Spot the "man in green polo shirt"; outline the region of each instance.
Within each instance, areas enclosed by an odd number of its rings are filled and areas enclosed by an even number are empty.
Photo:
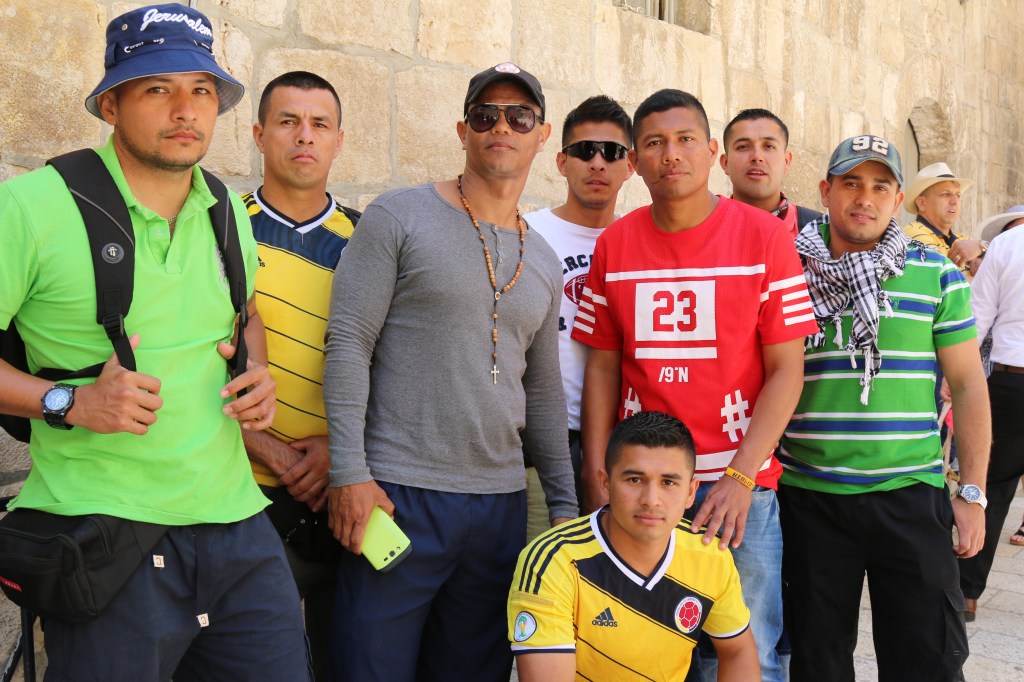
[[[880,679],[958,681],[968,650],[956,559],[974,556],[984,543],[984,488],[991,434],[988,399],[965,278],[948,258],[906,237],[893,218],[903,199],[900,155],[889,142],[870,134],[844,140],[834,151],[820,189],[827,216],[804,227],[797,240],[819,333],[807,339],[804,392],[781,442],[779,458],[784,468],[779,496],[784,540],[783,576],[788,584],[789,625],[792,641],[791,680],[854,680],[853,658],[865,574],[871,596],[874,641]],[[934,397],[936,370],[940,367],[949,384],[958,419],[956,435],[961,457],[961,486],[952,504],[945,484]],[[950,540],[955,525],[959,539]]]
[[[260,430],[272,423],[275,400],[274,385],[265,366],[253,362],[232,381],[224,358],[231,356],[235,316],[208,209],[216,202],[196,164],[208,150],[217,116],[237,105],[245,89],[213,61],[211,22],[198,11],[177,4],[141,8],[116,18],[107,28],[106,76],[86,100],[86,110],[114,127],[109,143],[96,151],[127,204],[134,247],[134,301],[124,323],[135,352],[138,372],[121,368],[96,317],[95,282],[85,227],[73,198],[57,172],[49,166],[0,184],[0,329],[15,322],[25,343],[31,371],[43,366],[76,369],[109,359],[98,378],[55,385],[0,362],[0,411],[35,419],[30,447],[33,469],[12,506],[71,516],[96,513],[168,526],[166,533],[105,610],[89,622],[75,624],[48,618],[45,633],[49,679],[158,681],[212,679],[308,680],[308,669],[298,597],[279,542],[262,510],[267,503],[251,476],[240,429]],[[242,201],[230,194],[251,294],[257,251]],[[264,329],[253,309],[245,337],[255,359],[265,360]]]

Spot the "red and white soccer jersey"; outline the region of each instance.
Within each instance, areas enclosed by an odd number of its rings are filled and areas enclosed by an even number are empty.
[[[610,226],[598,240],[588,281],[571,336],[592,348],[622,351],[621,419],[641,410],[661,410],[682,419],[694,435],[697,454],[696,479],[717,481],[733,458],[750,421],[764,378],[762,346],[793,340],[818,332],[798,255],[783,222],[763,211],[721,196],[717,206],[703,224],[678,233],[661,232],[653,223],[649,206],[634,211]],[[765,462],[756,479],[759,485],[775,488],[782,469],[774,455]]]

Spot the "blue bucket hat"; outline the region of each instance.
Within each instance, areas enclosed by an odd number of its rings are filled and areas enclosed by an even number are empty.
[[[158,75],[199,72],[207,72],[213,76],[219,101],[218,114],[223,114],[237,105],[244,93],[244,87],[216,64],[212,51],[213,33],[209,19],[197,10],[178,4],[164,4],[140,8],[124,14],[111,21],[106,30],[105,75],[101,82],[86,99],[85,106],[90,113],[102,119],[96,100],[99,95],[129,80]]]

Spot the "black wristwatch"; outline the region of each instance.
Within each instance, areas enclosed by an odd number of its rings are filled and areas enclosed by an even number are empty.
[[[59,383],[51,387],[41,398],[42,410],[44,419],[48,425],[54,428],[65,430],[70,430],[73,426],[65,422],[65,417],[74,404],[74,396],[77,386]]]

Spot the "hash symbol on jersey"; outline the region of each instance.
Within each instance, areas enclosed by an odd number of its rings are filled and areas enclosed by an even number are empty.
[[[741,434],[745,434],[750,422],[750,417],[748,413],[749,402],[742,398],[740,390],[736,390],[734,393],[726,394],[723,407],[720,412],[724,420],[722,431],[728,434],[731,442],[739,442]]]
[[[636,393],[632,388],[628,388],[627,395],[623,408],[624,410],[623,419],[627,418],[641,411],[642,411],[642,406]]]

